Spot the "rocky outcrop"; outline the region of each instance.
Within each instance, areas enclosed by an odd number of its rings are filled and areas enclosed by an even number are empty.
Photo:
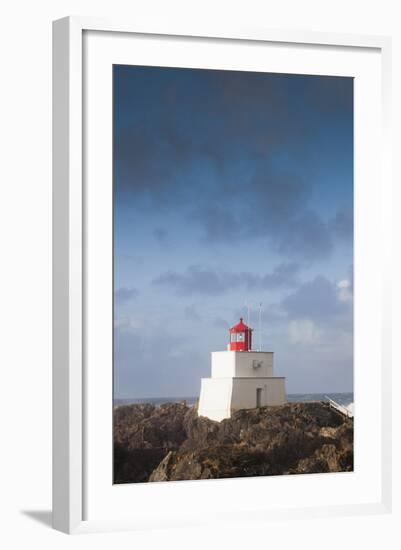
[[[178,448],[185,440],[187,436],[184,426],[184,418],[190,409],[183,403],[167,403],[158,407],[148,404],[142,404],[117,407],[114,411],[114,442],[128,449],[133,449]]]
[[[280,406],[237,411],[231,418],[219,423],[197,415],[196,410],[183,404],[170,403],[159,407],[148,405],[134,405],[116,408],[114,415],[115,483],[132,482],[201,479],[325,472],[349,471],[353,469],[353,420],[345,417],[324,402],[310,403],[291,403]]]
[[[114,448],[114,483],[147,482],[151,473],[156,468],[171,449],[177,450],[185,440],[187,436],[184,427],[184,418],[190,409],[183,403],[168,403],[157,407],[150,404],[141,404],[117,407],[114,411],[114,424],[113,428]]]

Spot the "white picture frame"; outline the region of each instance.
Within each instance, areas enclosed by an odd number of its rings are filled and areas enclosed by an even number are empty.
[[[390,69],[391,41],[387,37],[344,35],[296,31],[219,29],[182,28],[173,26],[146,28],[123,21],[108,21],[84,17],[69,17],[54,22],[53,39],[53,333],[53,527],[67,533],[122,529],[137,529],[145,526],[188,525],[203,521],[195,514],[177,514],[174,521],[174,504],[169,516],[163,518],[144,504],[142,518],[125,516],[87,518],[86,486],[89,466],[85,458],[88,430],[92,429],[87,414],[87,330],[85,300],[87,285],[85,273],[88,263],[87,221],[85,217],[85,203],[88,199],[84,185],[86,148],[83,134],[85,113],[83,60],[85,53],[84,33],[107,33],[109,42],[121,36],[146,36],[151,40],[160,37],[179,37],[183,41],[195,39],[212,47],[216,41],[285,44],[298,48],[331,47],[350,52],[360,49],[375,51],[380,58],[381,70],[381,109],[380,118],[381,170],[380,179],[381,209],[377,214],[382,222],[377,247],[381,252],[380,286],[381,328],[380,337],[381,359],[376,389],[380,411],[380,461],[380,498],[358,502],[333,503],[320,506],[271,507],[269,517],[311,517],[315,515],[338,515],[388,512],[391,508],[391,403],[390,310],[391,300],[389,280],[390,274],[389,246],[391,197],[389,130],[390,120]],[[262,521],[266,519],[263,509],[236,510],[234,502],[216,521],[225,520]],[[182,497],[195,490],[192,482],[181,484],[152,484],[152,500],[157,499],[168,490],[179,492]],[[220,491],[230,500],[229,486],[217,482]],[[245,486],[252,490],[254,480],[235,480]],[[144,487],[130,489],[143,492]]]

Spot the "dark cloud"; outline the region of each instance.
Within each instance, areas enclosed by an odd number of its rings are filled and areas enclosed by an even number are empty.
[[[219,328],[224,329],[228,329],[230,325],[229,324],[226,320],[220,317],[216,317],[213,321],[213,326]]]
[[[136,288],[130,287],[131,288],[123,287],[118,289],[117,289],[114,294],[116,302],[120,304],[122,304],[138,296],[139,292]]]
[[[341,214],[330,224],[310,208],[311,189],[310,175],[322,161],[319,155],[323,136],[335,136],[336,141],[324,140],[330,158],[323,163],[326,173],[340,145],[352,154],[352,144],[343,145],[342,134],[352,135],[353,82],[350,78],[223,71],[134,67],[115,67],[115,91],[114,174],[118,199],[126,201],[126,192],[134,197],[137,208],[174,209],[176,216],[201,226],[206,239],[216,243],[258,237],[285,257],[295,254],[298,259],[310,261],[327,257],[333,248],[333,237],[349,235],[349,226],[345,214]],[[346,121],[338,138],[339,121]]]
[[[353,236],[353,223],[354,225],[353,214],[351,208],[347,209],[338,210],[335,216],[330,223],[330,228],[335,235],[342,239],[352,240]]]
[[[253,226],[257,229],[259,224],[264,231],[267,227],[274,228],[286,226],[288,222],[298,217],[300,211],[303,212],[311,195],[311,185],[294,172],[280,170],[279,174],[271,168],[267,162],[262,165],[259,165],[250,182],[249,189],[246,190],[247,197],[251,204],[251,209],[249,218],[253,220]]]
[[[196,322],[201,320],[201,318],[195,306],[194,305],[190,305],[185,307],[184,312],[184,318],[190,321]]]
[[[308,97],[311,104],[322,114],[330,114],[342,117],[346,116],[352,118],[353,110],[353,78],[331,77],[326,77],[320,78],[316,78],[308,80]]]
[[[154,229],[153,234],[157,241],[161,244],[165,244],[167,240],[168,235],[168,231],[164,228],[160,227],[158,227]]]
[[[242,287],[248,290],[275,289],[275,288],[296,286],[299,267],[296,263],[282,263],[274,268],[272,272],[261,275],[248,272],[232,273],[221,272],[195,265],[189,266],[185,273],[178,273],[170,271],[161,275],[153,280],[153,284],[158,285],[167,286],[173,289],[177,295],[206,295],[213,296],[220,295],[234,288]]]
[[[329,256],[333,248],[333,241],[328,226],[315,212],[306,210],[289,222],[287,226],[284,228],[282,234],[278,238],[276,243],[278,250],[287,256],[300,259],[309,260],[321,259]]]
[[[115,139],[116,158],[114,164],[114,177],[120,189],[124,194],[128,192],[136,195],[138,199],[144,196],[150,200],[152,204],[162,205],[165,200],[170,204],[174,198],[178,198],[184,189],[171,185],[171,179],[178,173],[178,168],[188,164],[191,155],[190,139],[185,136],[181,136],[173,126],[166,128],[161,118],[156,129],[146,124],[142,126],[134,125],[121,129]]]
[[[208,269],[204,269],[199,266],[190,266],[185,274],[181,274],[170,271],[161,275],[153,280],[153,284],[171,287],[179,295],[190,295],[194,294],[217,295],[224,293],[233,283],[235,276],[231,276],[229,281],[216,272]]]
[[[201,206],[191,213],[190,219],[198,221],[202,227],[204,231],[206,239],[211,242],[232,242],[236,239],[244,237],[244,225],[239,220],[235,212],[223,207],[216,202],[217,204]]]
[[[289,295],[282,301],[281,305],[283,309],[291,319],[309,319],[317,321],[331,322],[335,318],[348,312],[350,305],[342,302],[338,298],[338,289],[336,285],[323,276],[319,275],[311,281],[309,281],[300,286],[295,292]]]
[[[195,212],[195,219],[200,221],[204,226],[207,236],[212,240],[230,240],[234,238],[253,237],[257,235],[264,235],[268,232],[282,233],[283,228],[287,227],[289,222],[297,218],[304,210],[311,193],[310,186],[298,176],[290,172],[272,173],[272,169],[267,161],[253,169],[254,172],[248,183],[244,184],[234,179],[221,182],[211,190],[211,196],[215,199],[212,204],[200,204]]]
[[[174,194],[177,189],[177,176],[192,170],[195,162],[199,166],[205,161],[212,164],[219,174],[230,175],[230,164],[227,159],[246,159],[258,165],[284,149],[290,158],[306,162],[316,155],[315,139],[322,122],[321,113],[336,120],[352,113],[352,79],[343,78],[242,72],[140,67],[115,67],[115,99],[114,166],[117,185],[136,194],[143,192],[151,196],[160,205],[160,194],[167,188],[171,189],[171,176],[175,179]],[[186,182],[182,182],[180,192],[184,190]]]
[[[298,282],[299,265],[294,262],[288,262],[286,263],[282,263],[275,267],[272,272],[261,275],[243,272],[238,275],[238,286],[244,286],[249,290],[264,290],[297,286]]]
[[[233,184],[227,184],[228,189],[221,198],[215,200],[213,205],[200,205],[191,217],[203,227],[207,241],[214,242],[234,243],[241,239],[259,238],[265,242],[266,247],[272,247],[279,253],[288,258],[295,258],[300,261],[311,261],[329,256],[333,248],[333,233],[330,226],[314,211],[309,209],[308,203],[311,192],[310,186],[296,175],[287,172],[276,175],[269,174],[269,169],[265,167],[256,173],[248,186],[242,189]]]

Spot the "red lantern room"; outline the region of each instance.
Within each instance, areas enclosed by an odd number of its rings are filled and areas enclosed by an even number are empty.
[[[230,337],[230,342],[228,346],[228,351],[250,351],[252,347],[252,329],[243,323],[243,319],[240,317],[240,322],[229,329]]]

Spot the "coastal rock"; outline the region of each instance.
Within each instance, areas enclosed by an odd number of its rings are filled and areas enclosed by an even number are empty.
[[[115,467],[114,478],[116,483],[127,482],[180,480],[346,471],[353,470],[353,419],[347,418],[324,402],[290,403],[280,406],[237,411],[232,417],[219,423],[198,415],[194,407],[171,403],[158,407],[150,405],[134,405],[116,408],[114,419],[115,437]]]
[[[175,481],[193,479],[202,479],[225,478],[266,475],[271,473],[270,465],[267,459],[267,453],[262,451],[252,450],[240,446],[222,445],[192,452],[180,452],[170,453],[151,475],[149,481],[165,481],[170,480]]]
[[[119,484],[124,483],[143,482],[147,482],[152,471],[157,468],[165,456],[167,451],[163,448],[149,449],[128,449],[116,444],[114,446],[114,483]]]
[[[148,404],[139,404],[117,407],[114,411],[114,424],[113,428],[114,440],[114,483],[127,483],[148,481],[150,475],[171,449],[178,449],[186,438],[186,433],[183,426],[184,415],[190,410],[184,403],[167,403],[158,407]]]
[[[187,436],[183,424],[184,417],[189,409],[184,403],[166,403],[158,407],[147,404],[132,405],[117,407],[114,413],[114,440],[115,444],[119,444],[128,449],[148,449],[161,448],[172,449],[176,448],[183,443]]]

